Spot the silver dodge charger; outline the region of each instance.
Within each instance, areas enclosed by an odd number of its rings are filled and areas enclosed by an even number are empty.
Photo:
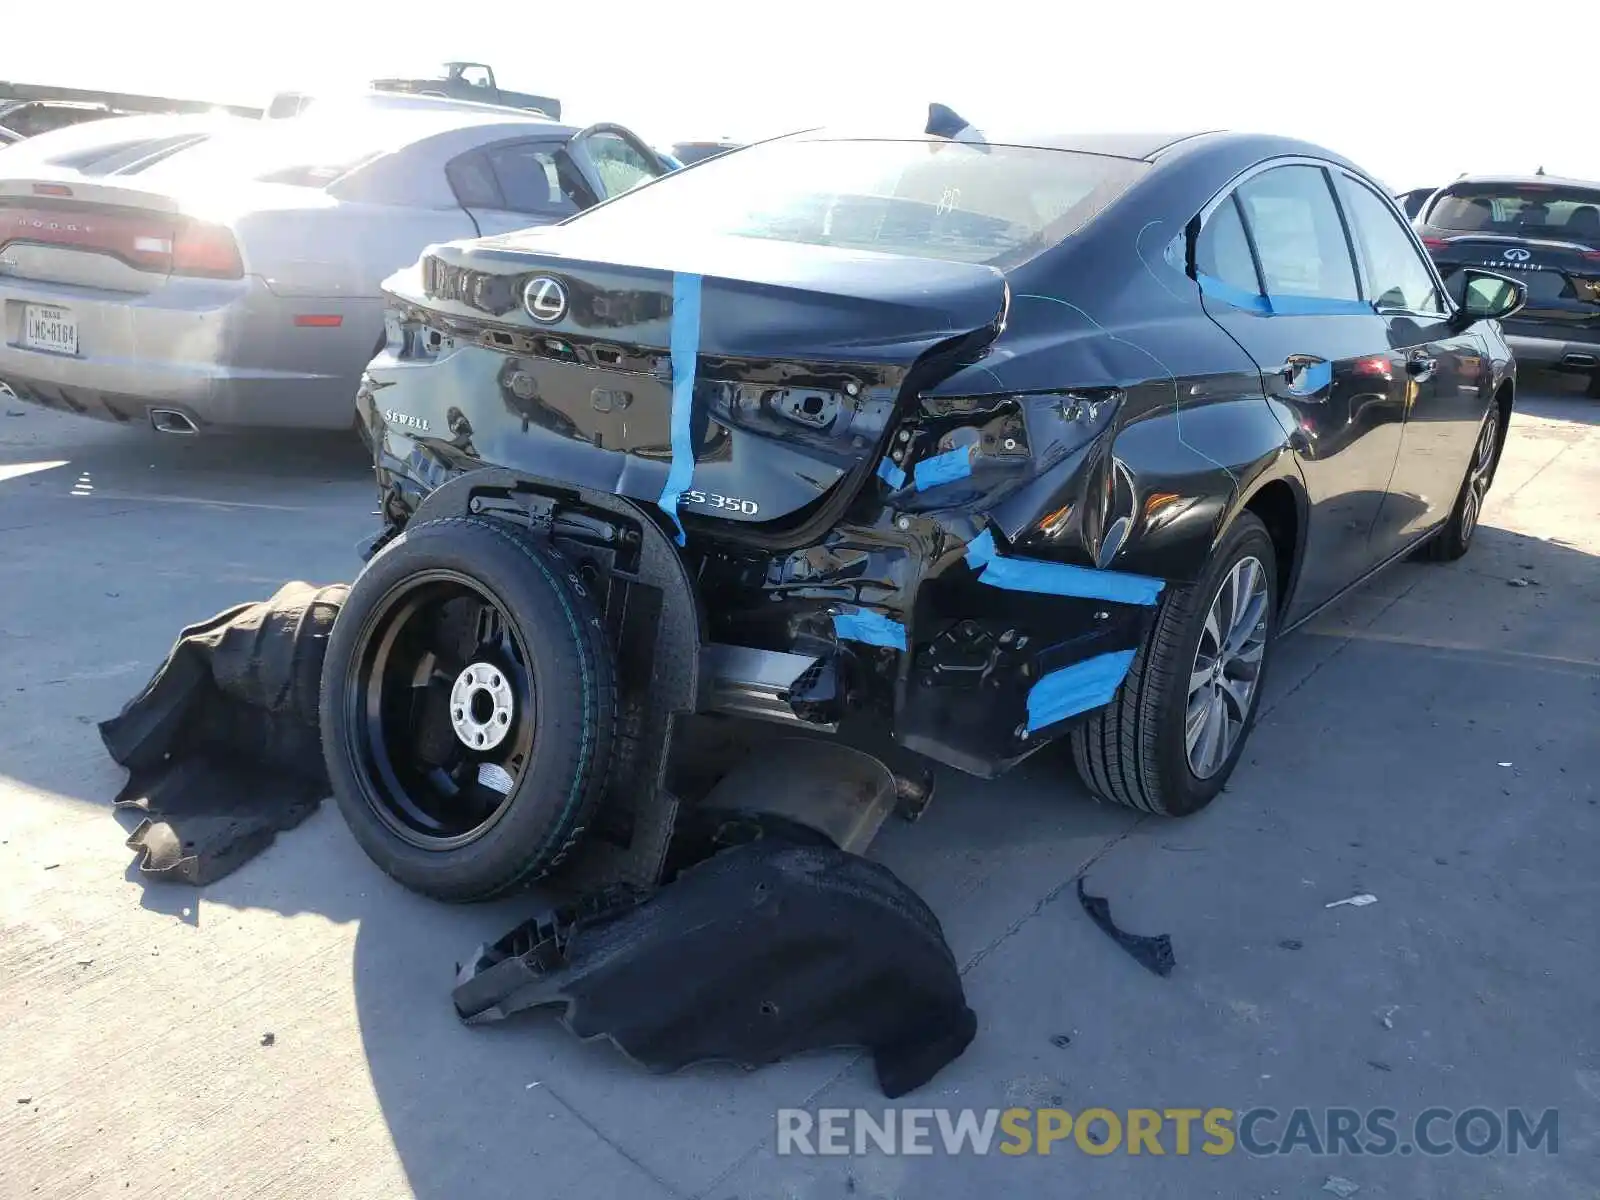
[[[667,172],[669,164],[629,131],[613,124],[578,129],[514,110],[457,102],[395,108],[352,99],[285,122],[193,117],[111,119],[38,136],[0,150],[0,390],[35,404],[181,434],[216,428],[350,429],[360,373],[384,338],[380,282],[433,244],[552,223]]]

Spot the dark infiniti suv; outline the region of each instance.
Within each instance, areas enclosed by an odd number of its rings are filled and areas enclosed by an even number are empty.
[[[1527,307],[1504,323],[1504,333],[1520,364],[1588,375],[1590,397],[1600,398],[1600,184],[1533,175],[1528,177],[1463,177],[1438,192],[1414,221],[1447,286],[1459,301],[1463,268],[1486,268],[1522,281],[1528,289]]]

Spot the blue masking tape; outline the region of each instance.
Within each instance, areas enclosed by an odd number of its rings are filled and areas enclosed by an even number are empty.
[[[904,470],[888,458],[886,457],[880,461],[876,474],[888,484],[891,488],[897,491],[904,486],[906,477]]]
[[[1197,274],[1197,281],[1204,296],[1213,298],[1232,306],[1265,315],[1271,315],[1271,309],[1266,297],[1257,292],[1248,291],[1204,274]]]
[[[1330,362],[1323,362],[1308,366],[1299,373],[1295,386],[1291,389],[1295,395],[1310,395],[1328,388],[1332,382],[1333,368]]]
[[[672,400],[670,422],[671,465],[658,505],[672,520],[678,531],[677,541],[680,546],[687,540],[676,509],[682,495],[691,483],[695,464],[691,423],[700,331],[701,293],[702,278],[698,275],[673,274],[673,304],[670,328],[670,354],[672,381]]]
[[[1111,701],[1131,666],[1136,651],[1127,650],[1103,654],[1046,674],[1026,693],[1027,729],[1030,733],[1075,715],[1103,706]]]
[[[906,632],[903,625],[877,612],[866,609],[858,609],[853,612],[834,614],[833,621],[836,637],[867,644],[902,650],[906,649]]]
[[[969,477],[972,472],[972,457],[974,446],[968,445],[924,460],[916,464],[913,474],[916,490],[921,491]]]
[[[1231,285],[1207,275],[1199,274],[1197,280],[1204,295],[1238,308],[1264,315],[1372,315],[1375,311],[1373,305],[1367,301],[1279,295],[1267,296]]]
[[[1000,555],[990,531],[986,530],[966,546],[966,561],[978,572],[979,583],[1008,590],[1093,599],[1149,606],[1154,605],[1165,583],[1154,577]]]

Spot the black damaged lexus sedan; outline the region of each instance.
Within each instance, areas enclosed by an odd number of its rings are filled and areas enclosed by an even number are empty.
[[[1097,796],[1157,814],[1189,815],[1213,800],[1241,757],[1278,638],[1381,568],[1410,554],[1451,561],[1469,549],[1513,411],[1516,373],[1499,324],[1525,301],[1524,284],[1467,266],[1458,305],[1394,201],[1359,166],[1314,145],[1274,137],[1005,135],[790,135],[665,177],[552,228],[433,247],[388,283],[388,342],[365,374],[359,406],[373,436],[384,526],[331,635],[323,686],[324,748],[341,807],[367,853],[405,883],[449,900],[487,896],[546,872],[605,817],[619,756],[666,737],[660,709],[774,720],[843,736],[863,724],[887,730],[902,748],[985,778],[1063,748]]]

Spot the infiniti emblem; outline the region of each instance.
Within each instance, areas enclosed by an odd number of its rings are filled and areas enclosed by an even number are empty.
[[[1512,248],[1505,250],[1502,257],[1509,261],[1525,262],[1531,258],[1531,252],[1525,249],[1517,248]]]
[[[551,324],[560,321],[567,311],[568,299],[565,286],[555,278],[541,275],[530,278],[523,290],[523,304],[530,317],[542,323]]]

